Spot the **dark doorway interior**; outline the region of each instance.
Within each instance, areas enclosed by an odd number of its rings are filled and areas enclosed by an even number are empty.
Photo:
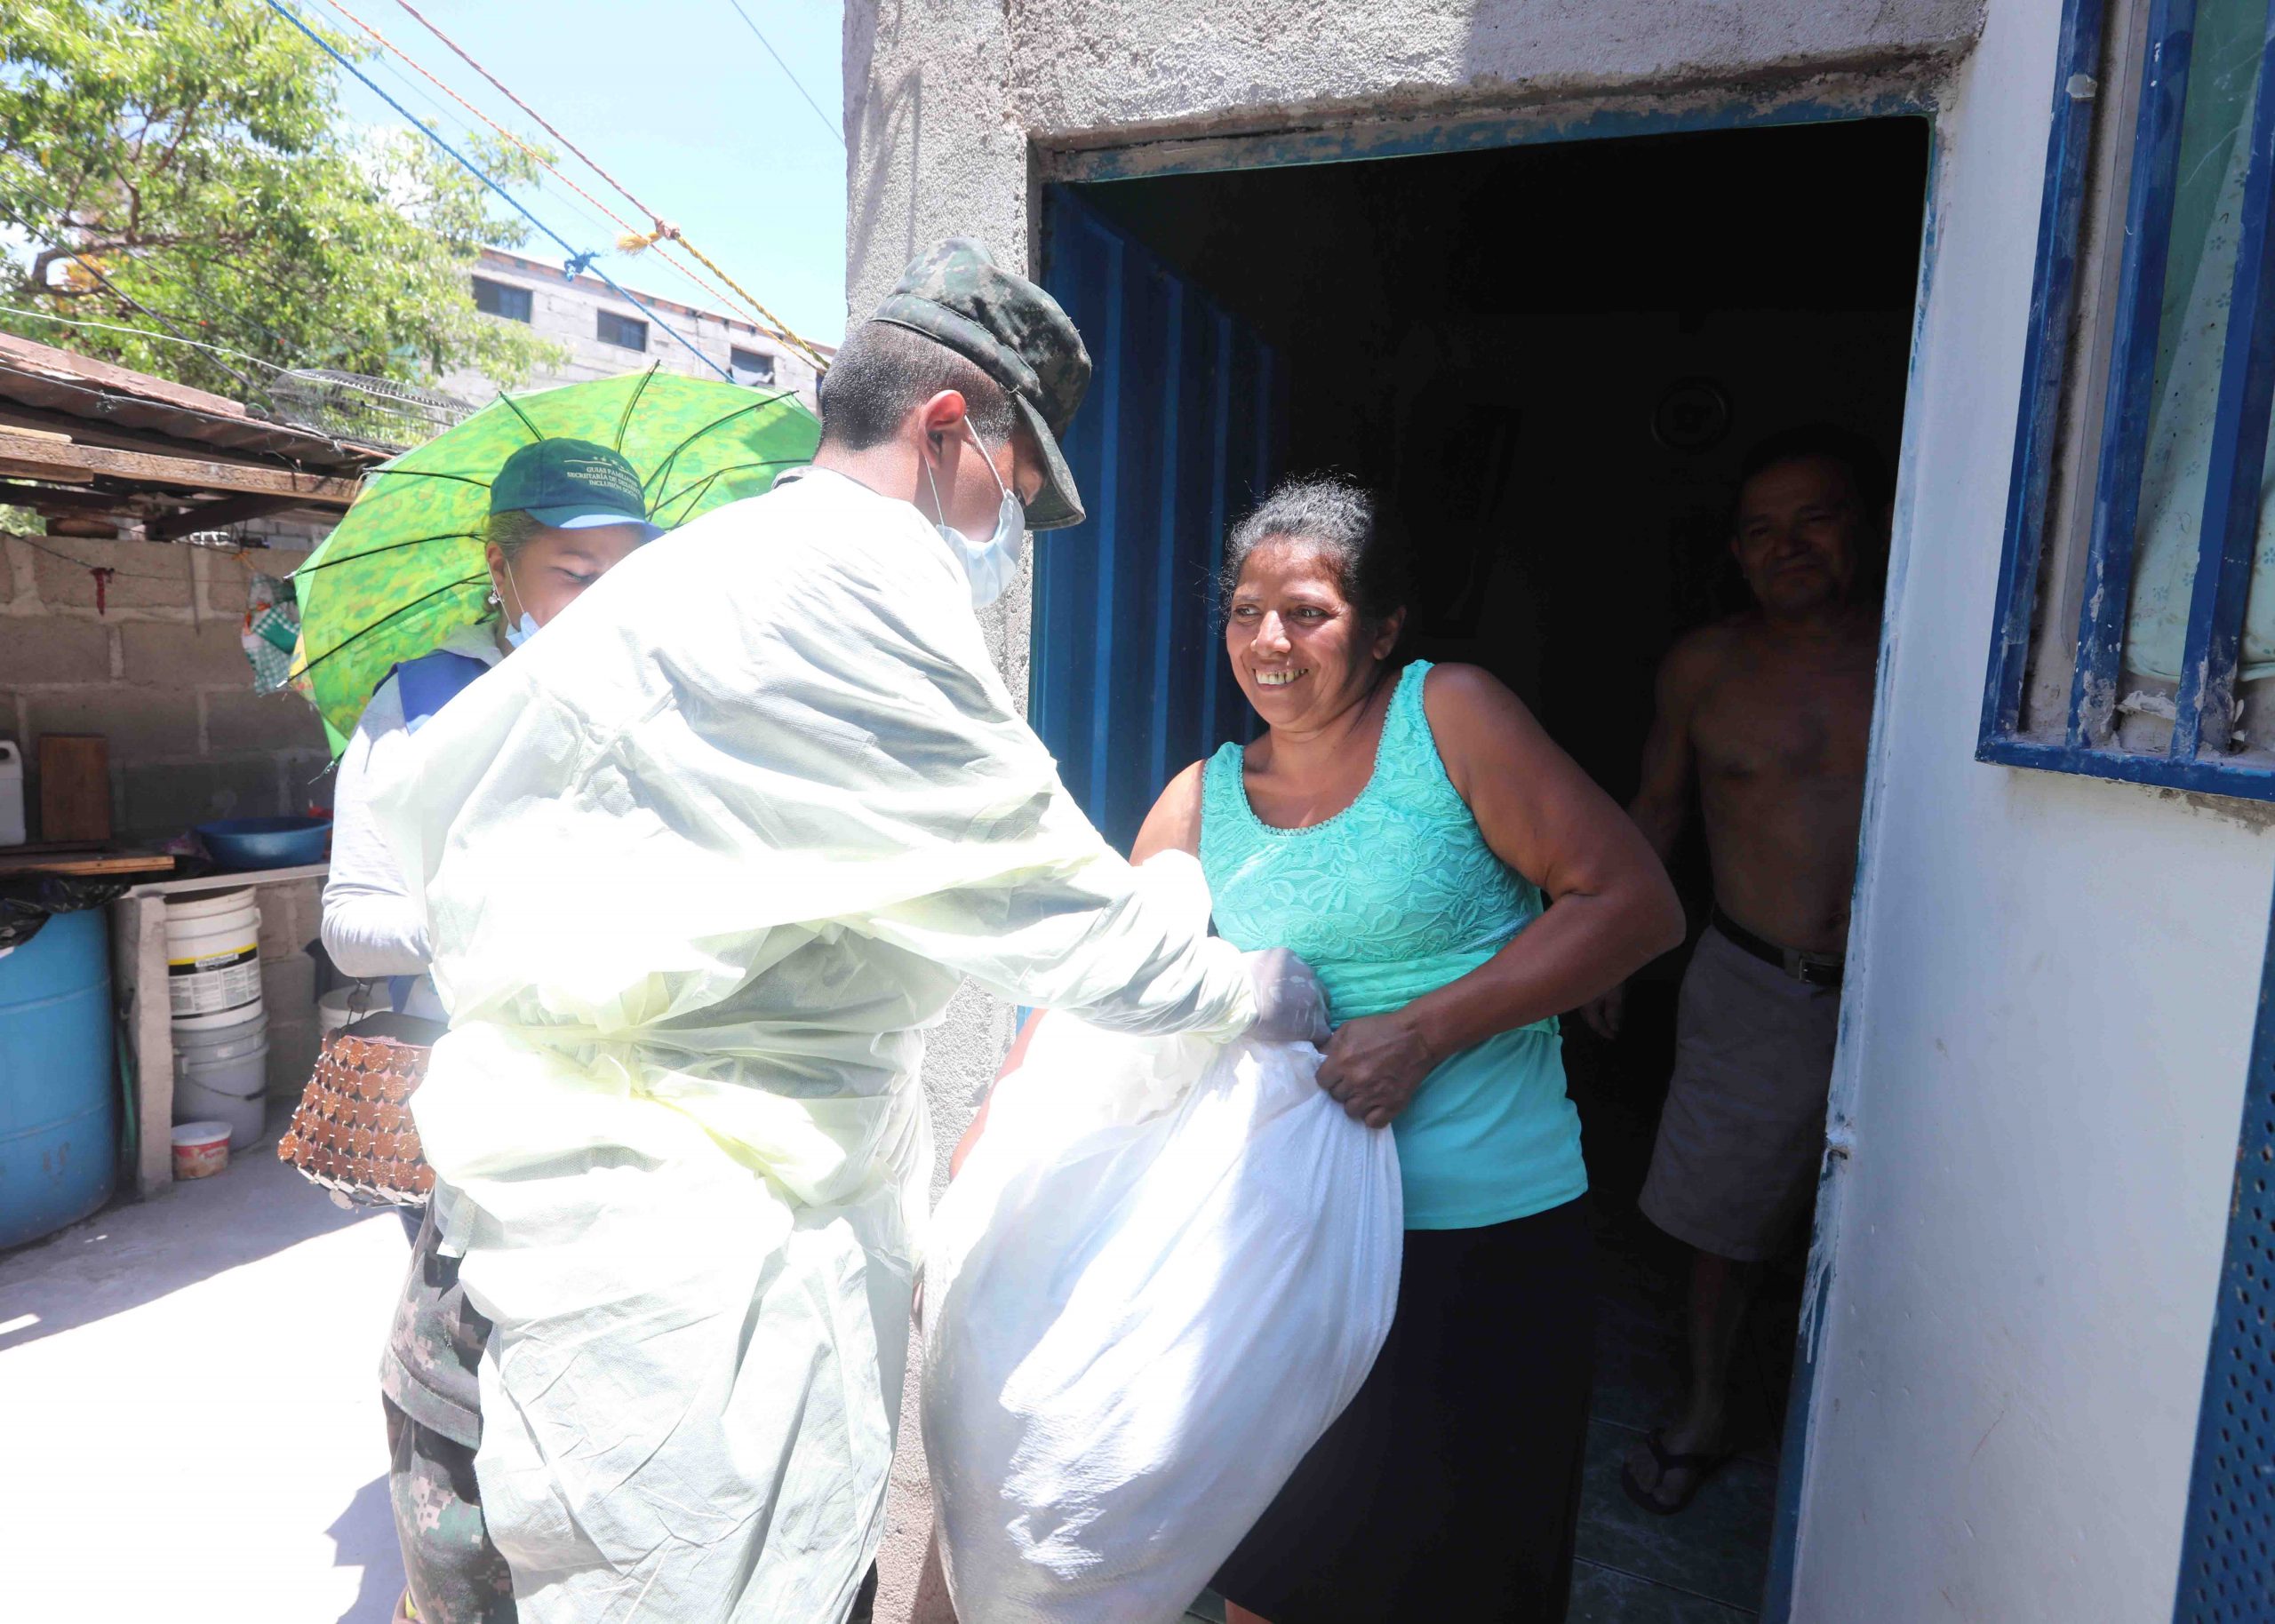
[[[1418,584],[1411,651],[1490,667],[1529,703],[1565,748],[1623,802],[1632,793],[1660,657],[1676,634],[1742,602],[1725,544],[1735,471],[1748,445],[1770,432],[1824,419],[1863,432],[1894,462],[1903,411],[1929,153],[1925,121],[1891,119],[1632,139],[1561,142],[1453,155],[1163,178],[1068,188],[1171,272],[1277,350],[1284,369],[1281,468],[1338,468],[1376,487],[1408,543]],[[1761,1604],[1798,1292],[1798,1261],[1754,1319],[1742,1361],[1750,1451],[1675,1518],[1651,1518],[1620,1494],[1616,1464],[1635,1437],[1673,1408],[1681,1376],[1682,1257],[1635,1210],[1672,1054],[1680,953],[1652,967],[1631,996],[1626,1035],[1608,1046],[1568,1020],[1568,1063],[1584,1123],[1604,1267],[1604,1333],[1573,1619],[1739,1620]],[[1697,920],[1707,901],[1702,853],[1689,853],[1677,874]],[[1098,388],[1142,394],[1142,380],[1101,374]]]

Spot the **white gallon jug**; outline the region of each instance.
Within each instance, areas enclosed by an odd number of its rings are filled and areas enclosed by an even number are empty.
[[[15,743],[0,739],[0,847],[25,844],[27,838],[24,792],[24,770],[21,752]]]

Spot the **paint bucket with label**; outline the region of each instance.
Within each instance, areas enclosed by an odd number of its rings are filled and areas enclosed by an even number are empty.
[[[176,1031],[240,1025],[262,1008],[259,940],[259,916],[257,904],[250,889],[169,901],[166,909],[166,950],[170,1005]]]
[[[269,1048],[266,1012],[257,1005],[246,1019],[241,1010],[234,1025],[188,1027],[177,1023],[173,1034],[175,1071],[174,1113],[178,1119],[220,1120],[229,1125],[231,1148],[242,1149],[258,1141],[265,1128],[267,1063]]]

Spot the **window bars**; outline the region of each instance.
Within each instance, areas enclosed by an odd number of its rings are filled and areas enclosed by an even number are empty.
[[[2275,757],[2259,736],[2275,716],[2259,718],[2247,738],[2239,684],[2275,674],[2275,585],[2255,605],[2253,569],[2263,548],[2275,577],[2275,503],[2265,499],[2271,400],[2275,400],[2275,241],[2271,241],[2271,198],[2275,195],[2275,10],[2261,0],[2151,0],[2135,31],[2107,28],[2104,0],[2071,0],[2065,11],[1999,602],[1977,753],[1979,760],[2275,800]],[[2111,196],[2123,176],[2123,225],[2097,412],[2073,410],[2064,439],[2064,398],[2093,401],[2078,330],[2080,285],[2095,267],[2080,264],[2105,34],[2111,52],[2141,52],[2111,68],[2138,82],[2128,144],[2110,166]],[[2053,469],[2064,454],[2090,474],[2090,510],[2078,583],[2074,641],[2052,636],[2063,599],[2046,566],[2066,553],[2049,527]],[[2057,656],[2069,656],[2066,714],[2029,715],[2025,690],[2059,693]],[[2168,735],[2145,739],[2122,728],[2120,712],[2169,718]],[[2117,107],[2104,140],[2125,135]]]

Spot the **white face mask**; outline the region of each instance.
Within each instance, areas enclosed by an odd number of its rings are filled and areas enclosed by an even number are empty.
[[[510,648],[517,649],[536,635],[541,628],[531,614],[524,608],[517,624],[504,626],[503,631]],[[514,578],[511,565],[507,562],[506,569],[508,584],[513,586],[516,600],[520,597],[517,582]]]
[[[974,609],[985,609],[999,599],[1016,577],[1024,552],[1026,531],[1024,507],[996,470],[990,456],[966,418],[964,428],[1003,494],[994,531],[986,541],[976,541],[942,520],[935,525],[965,565]],[[936,513],[945,513],[931,465],[928,460],[924,467],[934,495]]]

